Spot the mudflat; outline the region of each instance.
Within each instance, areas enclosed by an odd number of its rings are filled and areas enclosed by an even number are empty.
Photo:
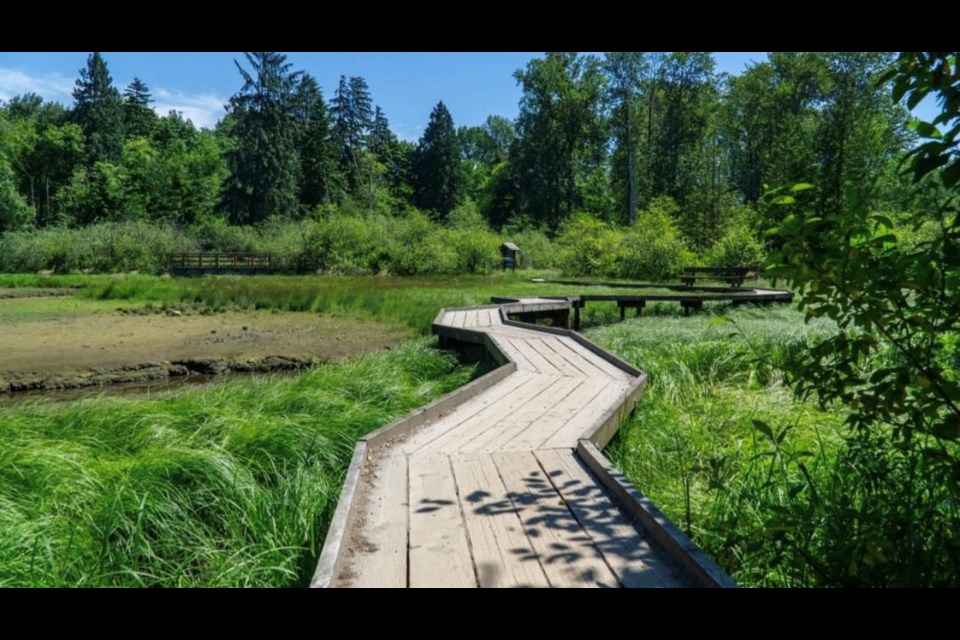
[[[409,339],[412,333],[404,327],[304,312],[230,311],[207,315],[179,313],[132,313],[126,310],[100,309],[85,313],[35,315],[24,309],[13,318],[0,318],[0,386],[10,391],[38,388],[58,388],[140,380],[145,376],[184,375],[191,372],[218,373],[234,370],[266,370],[298,366],[371,352]],[[21,306],[29,301],[17,300]]]

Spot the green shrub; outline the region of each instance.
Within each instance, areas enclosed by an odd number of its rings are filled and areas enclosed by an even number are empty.
[[[556,244],[559,262],[565,273],[578,275],[601,276],[615,270],[611,265],[613,253],[618,249],[621,234],[607,223],[597,219],[588,214],[579,213],[575,215],[563,225],[556,239]]]
[[[652,206],[649,210],[640,213],[636,225],[624,231],[617,250],[616,273],[608,275],[625,278],[664,281],[673,278],[682,272],[683,268],[693,262],[693,255],[684,242],[673,219],[666,209]]]
[[[145,273],[158,274],[166,271],[168,253],[198,251],[198,245],[193,238],[171,226],[150,224],[145,222],[111,222],[95,224],[77,230],[58,227],[4,234],[0,241],[0,272],[35,272],[41,270],[53,270],[59,273],[87,270],[98,272],[137,271]]]
[[[436,274],[447,274],[456,272],[457,256],[454,249],[439,230],[438,226],[423,213],[416,213],[408,217],[392,220],[392,242],[390,248],[390,272],[399,275]]]
[[[728,229],[722,238],[713,245],[707,254],[706,259],[710,266],[731,267],[735,266],[750,267],[761,265],[765,259],[765,251],[763,245],[752,231],[746,226],[739,224]]]
[[[487,225],[477,205],[471,198],[467,197],[464,201],[453,209],[450,213],[447,219],[447,225],[452,228],[457,229],[477,229],[488,230]]]
[[[201,250],[215,252],[261,252],[265,250],[261,233],[255,227],[231,225],[221,218],[210,218],[191,228],[191,233],[196,239]]]
[[[556,244],[559,263],[566,274],[652,280],[666,280],[681,272],[683,267],[692,260],[692,255],[684,243],[673,220],[665,209],[651,207],[649,211],[641,212],[636,227],[619,229],[584,213],[576,216],[565,224],[557,238]]]

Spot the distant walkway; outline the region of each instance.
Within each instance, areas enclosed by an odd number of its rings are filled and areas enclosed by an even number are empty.
[[[731,580],[610,465],[600,451],[626,419],[646,383],[646,375],[570,331],[511,321],[510,314],[530,319],[540,313],[551,317],[577,307],[577,299],[506,299],[494,306],[442,310],[433,329],[448,346],[483,348],[503,366],[424,409],[363,439],[357,449],[313,582],[314,586],[357,587],[478,587],[555,586],[640,587],[735,586]]]

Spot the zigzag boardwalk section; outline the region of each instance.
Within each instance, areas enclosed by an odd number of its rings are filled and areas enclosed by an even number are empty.
[[[446,347],[483,349],[502,366],[415,413],[364,438],[357,447],[311,586],[329,587],[732,587],[735,583],[671,523],[610,464],[600,451],[628,416],[646,384],[646,375],[569,330],[510,320],[510,315],[530,319],[543,314],[565,324],[579,299],[500,299],[496,305],[464,309],[443,309],[432,327]]]

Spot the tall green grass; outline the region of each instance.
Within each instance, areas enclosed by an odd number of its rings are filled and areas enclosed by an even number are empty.
[[[818,407],[796,399],[784,382],[791,358],[837,327],[822,320],[805,325],[800,312],[788,307],[726,310],[726,319],[707,313],[688,318],[651,317],[588,331],[590,338],[650,373],[649,384],[634,416],[607,452],[616,465],[741,584],[751,586],[955,586],[960,578],[960,507],[958,481],[940,468],[921,468],[925,463],[896,445],[889,431],[851,431],[839,406]],[[957,446],[930,438],[916,444],[947,456],[958,456]]]
[[[239,380],[154,400],[103,398],[60,405],[22,405],[0,413],[0,586],[301,586],[308,581],[336,503],[342,478],[358,437],[465,383],[474,371],[429,346],[429,341],[418,340],[393,350],[366,356],[354,361],[317,367],[300,376]]]
[[[783,586],[804,584],[797,572],[782,570],[772,552],[757,543],[772,513],[794,499],[803,472],[789,461],[803,460],[808,473],[818,477],[827,476],[843,437],[842,414],[797,401],[784,383],[781,366],[798,350],[834,327],[826,323],[804,324],[800,313],[791,307],[725,309],[727,316],[704,313],[687,318],[649,317],[587,331],[587,336],[649,373],[649,383],[634,416],[608,450],[608,455],[640,489],[744,586]]]

